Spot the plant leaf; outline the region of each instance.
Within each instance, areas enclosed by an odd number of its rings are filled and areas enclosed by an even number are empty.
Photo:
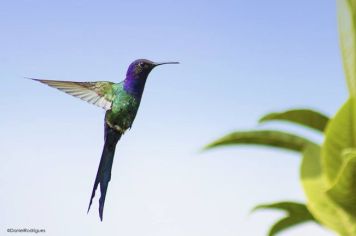
[[[267,209],[281,210],[286,211],[287,215],[288,216],[284,217],[275,223],[271,228],[268,235],[273,236],[280,232],[297,225],[308,221],[313,221],[317,223],[316,221],[309,211],[305,205],[305,204],[294,202],[290,202],[284,201],[286,202],[280,202],[269,204],[265,204],[259,205],[254,208],[254,210]]]
[[[309,145],[304,149],[301,170],[301,179],[304,191],[307,197],[307,207],[314,217],[323,225],[338,232],[341,235],[356,235],[356,218],[344,211],[326,192],[328,190],[328,186],[325,181],[321,163],[320,147],[313,145]]]
[[[343,66],[350,97],[351,103],[349,110],[350,115],[349,120],[351,135],[349,138],[352,139],[356,134],[356,100],[355,102],[356,94],[356,0],[337,0],[337,13],[338,19],[339,39],[343,62]],[[352,140],[353,147],[356,147],[356,143],[355,139]]]
[[[349,91],[351,97],[356,97],[356,35],[355,29],[356,17],[356,11],[355,13],[356,5],[356,0],[337,0],[337,5],[338,25],[340,40],[340,46],[342,54],[344,71]]]
[[[356,217],[356,149],[351,149],[345,151],[343,155],[345,159],[341,168],[338,176],[334,184],[327,192],[335,202],[336,202],[346,211]]]
[[[353,99],[349,99],[341,108],[337,113],[335,117],[330,121],[325,133],[325,140],[322,146],[322,152],[321,150],[323,170],[325,171],[326,177],[330,187],[332,185],[337,177],[345,159],[342,153],[345,149],[351,148],[355,146],[355,140],[353,130],[352,128],[354,124],[352,113]]]
[[[314,143],[306,139],[299,136],[284,132],[280,131],[270,130],[258,130],[256,131],[246,131],[234,132],[223,137],[207,145],[206,148],[207,149],[228,145],[261,145],[282,148],[295,151],[302,151],[305,146]]]
[[[282,112],[276,112],[270,113],[262,117],[259,121],[261,123],[269,121],[276,121],[274,120],[285,121],[295,123],[301,125],[323,132],[329,120],[329,118],[325,115],[317,111],[312,110],[308,109],[292,109],[294,110],[289,110]]]

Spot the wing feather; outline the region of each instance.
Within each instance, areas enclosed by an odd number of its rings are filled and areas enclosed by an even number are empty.
[[[67,81],[45,80],[29,78],[60,90],[64,92],[87,102],[93,104],[106,110],[110,110],[112,103],[114,95],[113,94],[113,85],[114,83],[106,81],[92,82],[79,82]]]

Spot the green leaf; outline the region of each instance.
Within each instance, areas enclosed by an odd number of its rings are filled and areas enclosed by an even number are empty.
[[[342,107],[337,113],[335,117],[330,121],[325,133],[325,140],[321,150],[323,168],[325,172],[329,186],[334,183],[335,180],[338,175],[341,168],[345,159],[341,152],[349,148],[355,147],[355,138],[352,127],[354,122],[352,113],[353,101],[355,99],[349,99]]]
[[[214,148],[216,147],[230,145],[261,145],[282,148],[295,151],[302,151],[305,146],[314,143],[302,137],[284,132],[271,130],[258,130],[256,131],[246,131],[234,132],[223,137],[206,146],[206,149]]]
[[[269,121],[276,121],[274,120],[292,122],[301,125],[317,130],[323,132],[329,120],[329,118],[325,115],[319,112],[313,110],[307,109],[292,109],[294,110],[289,110],[282,112],[278,112],[270,113],[262,117],[259,121],[261,123]]]
[[[304,149],[301,170],[301,179],[304,191],[307,197],[307,207],[314,217],[323,225],[338,232],[341,235],[347,235],[351,236],[356,235],[356,218],[349,214],[334,201],[326,192],[329,188],[324,179],[321,162],[320,148],[315,145],[309,145]]]
[[[254,210],[267,209],[281,210],[286,211],[287,215],[288,216],[284,217],[275,223],[271,228],[268,235],[273,236],[282,231],[308,221],[313,221],[317,223],[313,216],[312,216],[307,208],[304,204],[300,203],[293,202],[289,202],[285,201],[287,202],[280,202],[269,204],[265,204],[259,205],[254,208]]]
[[[350,96],[356,97],[356,30],[355,26],[356,20],[356,0],[337,0],[338,25],[340,40],[340,44],[342,55],[343,61],[343,65]]]
[[[338,176],[334,184],[327,193],[331,196],[332,199],[336,202],[346,211],[356,217],[356,149],[351,149],[345,151],[343,155],[345,159],[341,168]]]

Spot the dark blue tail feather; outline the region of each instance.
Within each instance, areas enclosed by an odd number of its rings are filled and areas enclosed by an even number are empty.
[[[105,142],[100,162],[92,192],[88,209],[88,213],[89,212],[93,199],[95,195],[95,191],[100,183],[100,189],[101,195],[99,201],[99,215],[102,222],[103,217],[103,213],[106,194],[109,182],[111,178],[111,172],[115,151],[115,147],[121,136],[121,133],[111,128],[107,125],[105,125]]]

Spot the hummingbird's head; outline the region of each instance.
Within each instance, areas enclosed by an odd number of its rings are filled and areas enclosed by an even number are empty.
[[[126,91],[138,97],[142,95],[147,77],[154,67],[165,64],[178,64],[178,62],[164,62],[158,63],[145,59],[138,59],[131,63],[127,71],[126,78],[124,82],[124,87]]]
[[[138,59],[131,63],[127,71],[127,77],[129,77],[137,79],[147,79],[147,77],[154,67],[165,64],[178,64],[178,62],[168,62],[158,63],[145,59]]]

